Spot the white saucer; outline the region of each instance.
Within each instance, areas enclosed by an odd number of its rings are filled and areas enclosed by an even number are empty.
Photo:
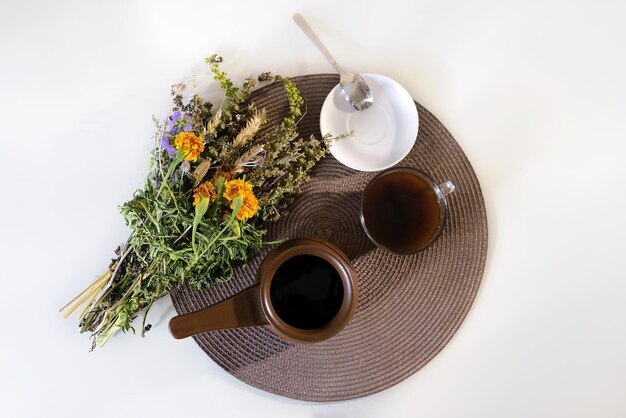
[[[322,135],[329,133],[335,136],[354,130],[354,135],[347,139],[335,141],[330,146],[331,153],[342,164],[359,171],[379,171],[390,167],[401,161],[410,151],[416,140],[419,122],[416,106],[410,94],[397,82],[385,76],[376,74],[361,74],[372,90],[374,100],[372,106],[363,112],[356,111],[340,94],[338,85],[333,88],[325,100],[320,113],[320,127]]]

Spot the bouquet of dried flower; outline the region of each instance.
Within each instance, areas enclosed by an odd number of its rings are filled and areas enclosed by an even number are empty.
[[[172,87],[173,109],[163,124],[157,121],[156,147],[152,154],[151,167],[143,189],[136,191],[132,199],[121,206],[121,211],[132,232],[126,244],[119,248],[107,271],[63,308],[66,317],[82,305],[79,315],[80,331],[92,333],[93,346],[102,346],[118,331],[134,330],[132,323],[140,311],[144,310],[141,335],[150,329],[145,320],[154,301],[167,294],[177,285],[184,284],[200,289],[231,279],[235,263],[244,262],[263,245],[264,224],[276,220],[299,191],[315,163],[327,154],[330,138],[300,138],[297,129],[304,102],[295,84],[288,79],[264,73],[259,76],[259,82],[282,82],[289,102],[289,110],[279,127],[266,127],[266,112],[246,103],[257,80],[248,77],[240,88],[220,69],[221,57],[214,55],[206,60],[215,79],[225,92],[225,106],[212,114],[212,104],[196,94],[184,103],[182,93],[187,84],[179,84]]]

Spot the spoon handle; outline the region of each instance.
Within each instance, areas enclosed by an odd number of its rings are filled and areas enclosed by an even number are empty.
[[[345,72],[336,61],[306,21],[303,16],[298,13],[293,14],[293,19],[295,22],[326,58],[336,70],[339,74],[345,74]]]

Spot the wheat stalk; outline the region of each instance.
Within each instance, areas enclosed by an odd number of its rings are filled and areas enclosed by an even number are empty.
[[[254,167],[262,164],[264,160],[264,156],[259,154],[266,152],[261,144],[252,148],[246,152],[240,157],[236,160],[234,172],[239,173],[243,171],[244,167]]]
[[[234,149],[238,149],[246,143],[253,138],[256,133],[265,122],[266,120],[266,114],[265,110],[259,111],[261,112],[256,112],[246,125],[246,127],[241,130],[233,142],[232,147]]]
[[[221,121],[222,113],[222,109],[220,108],[213,117],[208,123],[205,130],[205,135],[208,134],[212,134]]]

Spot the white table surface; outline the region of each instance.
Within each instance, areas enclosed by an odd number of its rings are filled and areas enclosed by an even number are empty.
[[[333,1],[49,1],[2,0],[0,7],[0,170],[2,186],[0,213],[2,284],[0,295],[3,335],[0,344],[0,417],[200,417],[625,417],[626,411],[626,166],[624,159],[626,148],[626,3],[622,1],[444,1],[438,0],[341,2]],[[423,369],[389,390],[358,400],[321,404],[295,401],[263,392],[230,377],[190,340],[176,341],[168,335],[167,322],[175,313],[167,296],[150,313],[155,328],[145,337],[118,335],[102,350],[90,353],[87,335],[79,335],[75,319],[63,320],[56,310],[106,268],[115,246],[129,234],[117,209],[143,181],[152,143],[152,115],[163,116],[169,105],[169,85],[208,70],[202,59],[215,51],[225,56],[224,67],[236,80],[270,69],[288,76],[333,71],[290,19],[296,10],[304,14],[341,63],[357,71],[387,74],[401,83],[448,127],[471,160],[483,187],[489,219],[489,254],[483,283],[466,321],[443,351]]]

